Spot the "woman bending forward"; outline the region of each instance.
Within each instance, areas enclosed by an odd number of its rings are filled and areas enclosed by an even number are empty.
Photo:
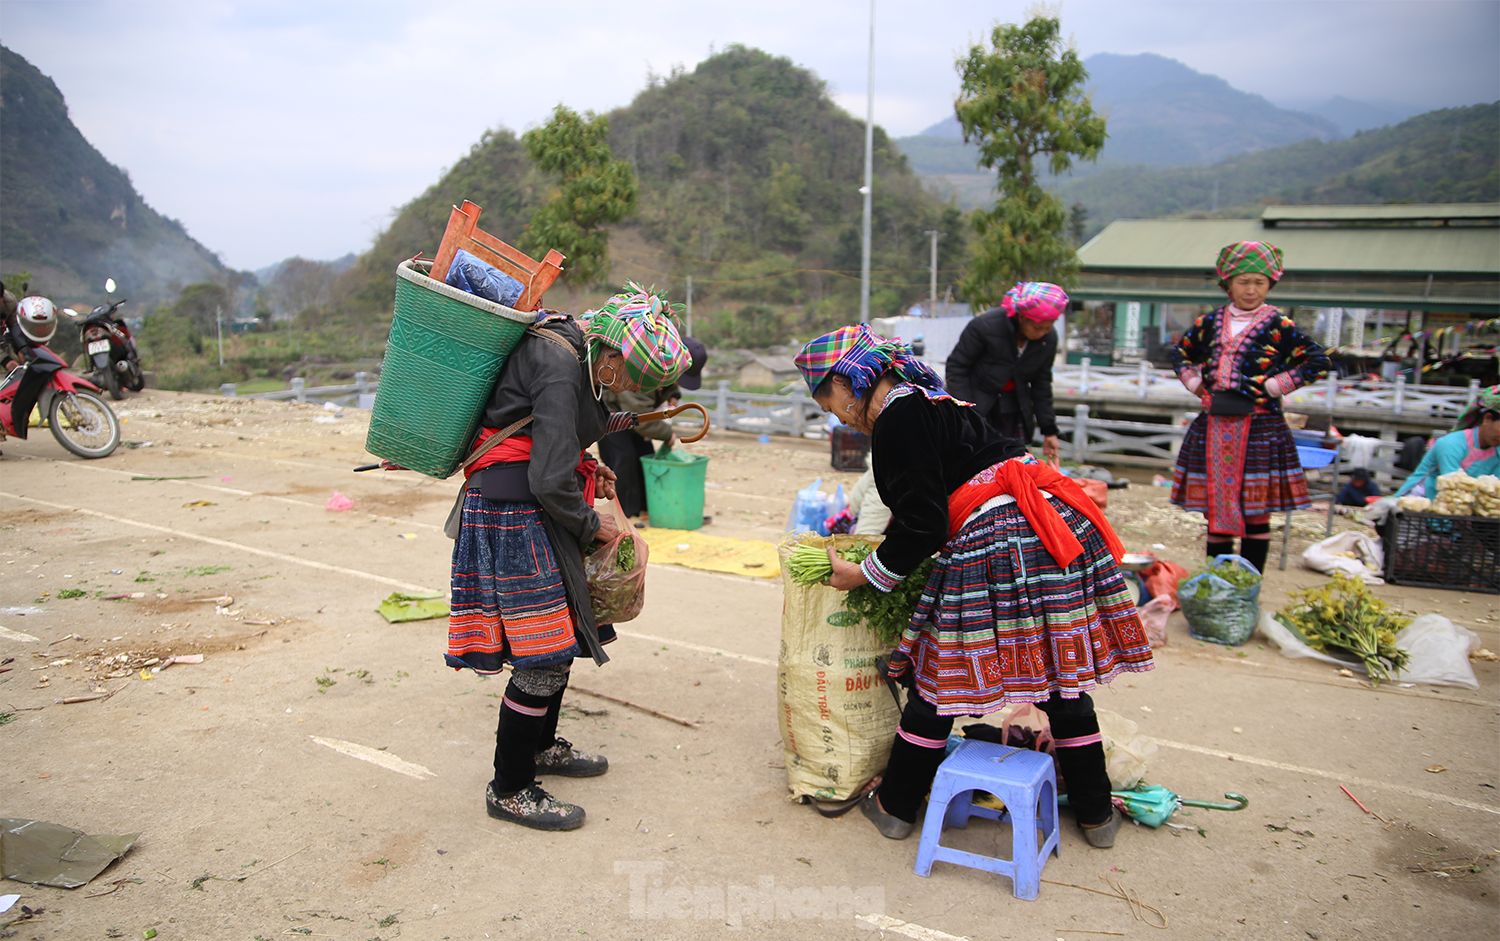
[[[1115,559],[1123,549],[1106,519],[1075,483],[1029,455],[1021,441],[999,436],[970,405],[944,393],[941,380],[901,345],[861,327],[846,327],[808,343],[796,361],[823,410],[871,436],[876,487],[893,514],[884,543],[859,566],[833,555],[832,587],[848,590],[867,583],[888,592],[934,552],[939,556],[911,622],[893,657],[890,674],[911,688],[882,783],[861,806],[883,835],[898,840],[909,835],[943,756],[955,716],[993,713],[1009,703],[1035,703],[1049,714],[1060,772],[1069,784],[1069,802],[1090,845],[1111,847],[1121,818],[1112,806],[1098,721],[1088,691],[1122,672],[1152,669],[1152,652]]]

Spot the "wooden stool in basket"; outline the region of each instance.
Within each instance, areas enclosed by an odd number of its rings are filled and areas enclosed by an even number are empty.
[[[525,313],[538,309],[543,295],[560,275],[565,256],[551,249],[541,262],[534,261],[526,254],[478,228],[476,223],[483,209],[466,199],[460,207],[454,207],[432,267],[431,277],[441,282],[446,280],[449,268],[458,250],[465,250],[519,281],[526,288],[512,307]]]

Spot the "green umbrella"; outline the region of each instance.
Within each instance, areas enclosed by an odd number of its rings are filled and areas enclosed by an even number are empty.
[[[1170,818],[1180,806],[1188,806],[1229,811],[1241,810],[1248,805],[1248,798],[1233,792],[1224,793],[1228,802],[1220,802],[1186,799],[1159,785],[1139,785],[1132,790],[1112,791],[1111,795],[1119,802],[1124,813],[1138,822],[1157,829]],[[1066,796],[1058,799],[1060,804],[1066,803]]]
[[[1141,785],[1129,791],[1111,791],[1112,796],[1121,802],[1123,811],[1137,821],[1153,828],[1158,828],[1170,818],[1180,806],[1190,806],[1230,811],[1239,810],[1248,805],[1248,798],[1234,792],[1226,792],[1225,797],[1231,803],[1185,799],[1160,785]]]

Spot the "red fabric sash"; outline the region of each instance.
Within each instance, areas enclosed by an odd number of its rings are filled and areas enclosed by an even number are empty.
[[[479,470],[496,463],[530,461],[533,437],[513,435],[489,451],[466,470],[466,479]],[[580,451],[580,461],[574,471],[583,476],[583,494],[585,505],[592,507],[596,496],[596,473],[598,462],[585,451]],[[473,446],[477,447],[498,431],[498,429],[482,428]]]
[[[1026,462],[1011,459],[989,468],[954,491],[949,497],[950,539],[957,534],[974,510],[990,499],[1005,494],[1015,497],[1021,511],[1059,566],[1067,566],[1082,553],[1082,547],[1077,538],[1040,491],[1045,489],[1085,516],[1101,534],[1117,562],[1124,553],[1123,545],[1102,512],[1077,483],[1049,465],[1034,461]]]

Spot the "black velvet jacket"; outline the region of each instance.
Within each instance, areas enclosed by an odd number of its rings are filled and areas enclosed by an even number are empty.
[[[881,498],[893,512],[884,543],[875,552],[881,567],[894,576],[904,577],[949,541],[948,496],[977,473],[996,463],[1026,453],[1021,441],[1000,436],[974,408],[945,398],[934,401],[918,390],[891,400],[875,421],[871,443],[875,482]]]
[[[995,308],[978,315],[964,329],[957,344],[947,359],[945,380],[948,391],[957,398],[974,403],[985,418],[998,426],[997,416],[1004,385],[1013,381],[1027,441],[1038,427],[1044,436],[1058,435],[1052,391],[1052,366],[1057,353],[1058,337],[1055,328],[1040,340],[1028,341],[1024,350],[1017,350],[1015,323],[1002,309]]]

